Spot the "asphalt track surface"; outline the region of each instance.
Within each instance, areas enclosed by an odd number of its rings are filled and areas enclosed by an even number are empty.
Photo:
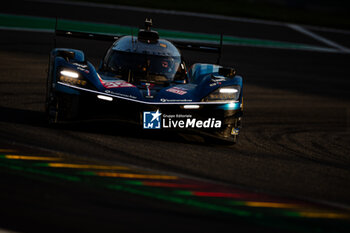
[[[48,55],[53,45],[53,34],[46,33],[0,30],[0,119],[1,213],[0,228],[18,231],[56,232],[71,231],[94,232],[178,231],[197,232],[216,232],[232,229],[242,232],[262,231],[277,232],[286,231],[299,232],[306,231],[345,232],[349,230],[350,182],[350,144],[349,121],[350,83],[349,54],[232,46],[224,46],[223,64],[236,66],[239,74],[244,75],[244,116],[243,129],[237,145],[228,146],[195,135],[181,134],[161,134],[145,132],[135,126],[114,122],[99,122],[77,123],[55,128],[50,127],[45,123],[44,107],[46,74]],[[159,28],[208,33],[224,33],[229,35],[321,45],[321,42],[285,27],[193,18],[155,14],[151,16]],[[51,17],[56,15],[62,18],[127,25],[141,25],[148,13],[80,7],[78,11],[70,6],[26,2],[19,4],[15,1],[2,9],[0,13],[44,16]],[[149,179],[159,185],[155,192],[149,183],[144,183],[141,189],[130,188],[131,183],[123,183],[115,177],[102,176],[96,167],[81,168],[86,173],[71,167],[52,167],[48,165],[50,158],[59,158],[66,164],[115,165],[127,167],[137,174],[160,174],[179,177],[176,182],[168,181],[173,184],[171,191],[192,190],[191,202],[178,199],[167,200],[165,196],[171,197],[169,187],[158,187],[165,180]],[[89,59],[97,65],[109,43],[60,39],[57,46],[80,48],[86,52]],[[349,34],[323,33],[325,37],[344,46],[348,43]],[[236,202],[235,210],[247,211],[253,214],[245,216],[212,206],[227,206],[227,200]],[[189,61],[216,61],[204,54],[187,53]],[[247,202],[260,203],[288,203],[295,206],[248,206]],[[208,195],[196,196],[193,187],[179,184],[199,185],[206,186],[200,191]],[[291,209],[299,215],[297,219],[282,214]],[[11,154],[35,157],[30,159],[24,157],[10,158]],[[232,193],[242,193],[240,197],[233,197]],[[108,173],[119,169],[106,168]],[[124,182],[134,179],[119,178]],[[137,182],[148,178],[138,177]],[[47,166],[40,165],[41,161]]]

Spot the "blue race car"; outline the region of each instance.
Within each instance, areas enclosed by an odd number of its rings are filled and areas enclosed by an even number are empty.
[[[115,41],[102,60],[98,71],[91,63],[87,61],[83,52],[79,50],[64,48],[56,48],[51,50],[47,82],[46,111],[49,123],[55,123],[87,119],[114,119],[127,120],[138,123],[143,129],[176,130],[190,130],[222,139],[231,142],[236,143],[240,131],[243,111],[243,99],[242,92],[243,88],[242,77],[237,75],[235,69],[214,64],[195,63],[188,70],[179,50],[184,49],[221,53],[222,43],[222,36],[220,46],[180,42],[172,42],[159,38],[158,32],[151,30],[152,20],[146,19],[144,29],[140,29],[137,37],[131,36],[114,36],[71,31],[56,30],[56,35],[61,36]]]

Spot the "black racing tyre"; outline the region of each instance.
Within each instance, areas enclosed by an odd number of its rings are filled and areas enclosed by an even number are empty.
[[[239,136],[239,132],[241,128],[242,117],[235,117],[232,122],[231,124],[227,125],[227,127],[225,130],[226,132],[224,133],[223,140],[226,141],[231,144],[236,144],[238,141]]]
[[[72,120],[77,119],[78,115],[79,104],[79,100],[78,96],[61,93],[52,93],[49,96],[47,112],[47,115],[49,124],[55,124],[59,123],[63,121],[68,121]]]
[[[46,105],[46,112],[47,120],[49,124],[54,124],[58,123],[59,109],[59,102],[56,96],[52,92],[48,92],[47,96]]]
[[[233,142],[236,144],[238,141],[239,136],[239,132],[242,126],[242,117],[236,117],[233,126],[231,130],[231,134],[233,139]],[[238,131],[236,134],[235,130],[239,130]]]

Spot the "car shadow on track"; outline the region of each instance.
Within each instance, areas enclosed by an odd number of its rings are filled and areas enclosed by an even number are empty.
[[[231,144],[211,137],[190,132],[178,132],[174,130],[169,131],[155,130],[145,130],[139,125],[134,123],[115,120],[100,120],[78,121],[62,123],[52,125],[48,123],[44,112],[38,111],[5,107],[0,107],[0,122],[19,124],[43,128],[51,128],[57,130],[66,130],[80,132],[117,136],[162,141],[184,143],[204,145],[228,146]]]
[[[30,125],[40,127],[44,127],[48,125],[45,122],[45,115],[43,112],[30,110],[20,109],[5,107],[0,107],[0,112],[1,112],[0,116],[0,120],[1,122],[12,123]]]

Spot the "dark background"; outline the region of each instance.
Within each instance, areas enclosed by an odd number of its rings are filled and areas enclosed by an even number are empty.
[[[47,65],[49,53],[53,46],[53,34],[0,29],[0,138],[3,146],[43,149],[55,154],[64,154],[69,158],[77,158],[104,163],[124,163],[152,169],[220,182],[250,190],[329,203],[340,206],[348,212],[350,201],[350,152],[349,114],[350,88],[349,53],[338,52],[334,53],[241,46],[224,46],[223,64],[234,66],[244,79],[244,119],[242,133],[236,146],[221,145],[195,135],[146,133],[136,127],[118,123],[111,124],[106,122],[73,124],[59,128],[50,128],[45,121],[44,108]],[[163,216],[173,219],[168,227],[190,225],[199,230],[206,229],[206,220],[212,229],[222,224],[221,220],[212,222],[195,214],[196,221],[188,223],[186,219],[186,210],[174,213],[169,206],[163,203],[159,204],[161,211],[154,215],[148,215],[147,209],[154,205],[148,200],[118,193],[118,204],[114,204],[113,193],[98,190],[92,187],[70,185],[65,183],[58,185],[54,182],[42,183],[19,174],[2,170],[1,180],[2,190],[10,190],[18,195],[5,195],[1,200],[4,206],[3,216],[7,219],[0,224],[5,228],[29,231],[36,228],[39,216],[49,222],[40,229],[45,232],[50,226],[57,226],[58,222],[65,223],[64,228],[56,229],[70,231],[90,229],[94,232],[98,231],[98,221],[77,229],[73,227],[76,222],[90,222],[83,219],[96,219],[97,213],[106,216],[112,213],[121,213],[120,203],[128,203],[129,216],[139,216],[132,220],[121,221],[122,231],[126,231],[131,224],[130,231],[139,230],[137,224],[144,221],[142,226],[147,226],[154,230],[146,221]],[[270,25],[151,13],[143,13],[134,11],[30,2],[14,1],[1,9],[0,13],[6,13],[49,17],[58,16],[64,19],[110,23],[133,26],[142,24],[144,18],[151,15],[158,28],[218,34],[223,31],[228,35],[329,46],[319,41],[280,25]],[[81,48],[93,63],[97,65],[109,43],[60,39],[57,44],[62,47]],[[349,33],[312,31],[344,46],[349,46]],[[56,216],[57,207],[67,203],[58,213],[63,216],[75,209],[83,209],[92,201],[104,199],[103,205],[99,202],[75,219],[73,213],[62,219]],[[259,231],[259,228],[247,228],[249,224],[230,220],[224,221],[231,227],[236,226],[241,231]],[[215,61],[203,54],[183,53],[192,61]],[[291,8],[313,9],[312,3],[301,6],[283,2],[283,7],[289,4]],[[106,227],[101,231],[113,231],[113,224],[105,217]],[[34,211],[37,202],[43,203],[39,213]],[[92,199],[79,201],[86,194]],[[23,220],[29,217],[37,219],[33,222]],[[17,222],[23,222],[23,227],[15,227]],[[46,194],[55,198],[41,199]],[[281,2],[271,3],[278,6]],[[164,230],[164,223],[159,229]]]

